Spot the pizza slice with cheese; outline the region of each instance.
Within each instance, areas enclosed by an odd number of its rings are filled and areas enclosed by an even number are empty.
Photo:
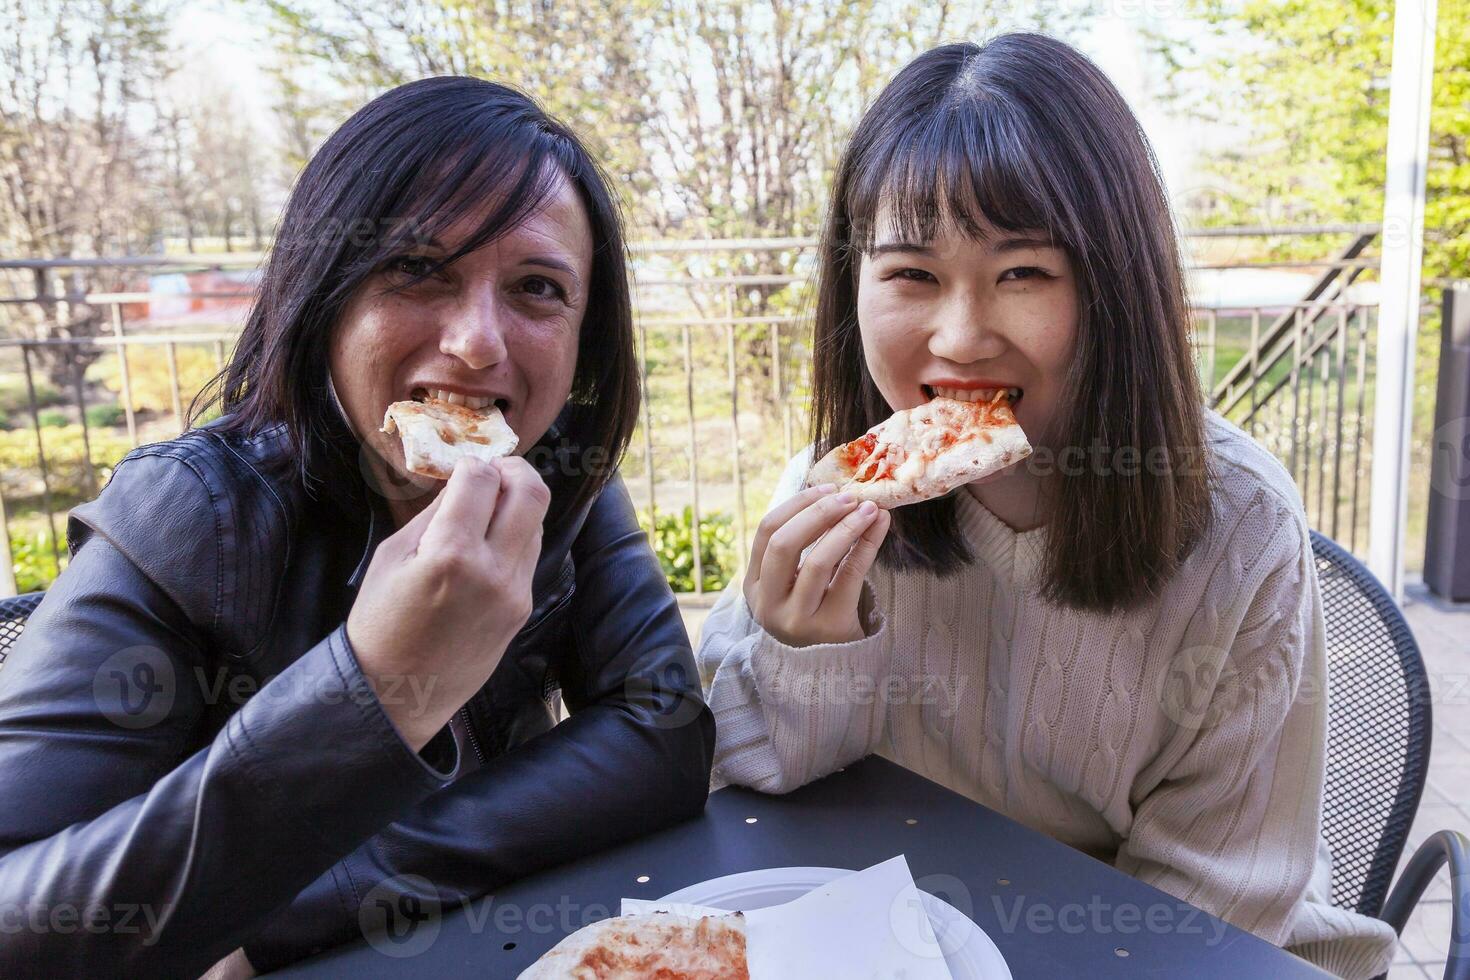
[[[590,924],[570,934],[519,975],[518,980],[706,980],[748,980],[745,919],[740,912],[716,916],[687,916],[664,912],[616,916]]]
[[[940,497],[965,484],[998,471],[1030,455],[1033,450],[1012,411],[1005,391],[999,391],[988,401],[964,401],[938,396],[922,405],[897,412],[859,438],[833,449],[815,464],[808,476],[808,485],[835,483],[841,491],[888,509]]]
[[[421,400],[393,402],[387,409],[381,431],[401,436],[407,468],[411,472],[441,480],[449,479],[456,461],[463,456],[473,456],[488,460],[509,455],[516,449],[519,439],[506,422],[499,408],[491,405],[479,410],[433,398]]]

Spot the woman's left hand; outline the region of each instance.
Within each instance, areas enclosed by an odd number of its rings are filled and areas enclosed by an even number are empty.
[[[218,962],[203,975],[199,980],[246,980],[257,976],[256,971],[250,963],[244,952],[243,948],[239,948]]]

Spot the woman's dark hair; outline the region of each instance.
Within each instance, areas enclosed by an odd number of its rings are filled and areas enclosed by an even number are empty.
[[[813,373],[813,458],[867,430],[891,413],[865,365],[857,315],[857,285],[861,256],[872,248],[878,209],[906,241],[932,241],[944,223],[980,240],[987,225],[1010,231],[1043,230],[1068,254],[1076,274],[1080,322],[1057,437],[1064,446],[1134,451],[1157,464],[1108,469],[1085,465],[1061,476],[1049,501],[1042,589],[1048,599],[1078,608],[1107,611],[1128,607],[1158,592],[1207,530],[1212,515],[1203,449],[1203,404],[1189,342],[1189,315],[1174,228],[1155,159],[1122,96],[1089,60],[1062,42],[1033,33],[1003,34],[985,45],[949,44],[926,52],[900,72],[861,119],[837,170],[832,201],[820,244]],[[891,568],[950,573],[972,560],[949,498],[896,510],[879,562]]]
[[[370,101],[333,133],[302,171],[290,195],[251,310],[231,360],[190,409],[194,419],[216,402],[227,415],[220,427],[252,434],[284,422],[306,480],[321,457],[334,451],[331,435],[337,414],[328,386],[329,340],[345,304],[361,284],[407,247],[426,242],[463,218],[490,206],[478,228],[414,282],[507,234],[541,207],[563,178],[574,187],[590,221],[594,254],[571,399],[560,420],[559,438],[584,460],[598,456],[608,464],[577,468],[585,476],[574,489],[573,504],[599,491],[626,447],[638,415],[639,387],[624,239],[616,203],[601,172],[581,142],[526,95],[503,85],[467,77],[434,77],[402,85]]]

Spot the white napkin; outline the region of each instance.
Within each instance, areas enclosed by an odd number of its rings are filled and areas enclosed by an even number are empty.
[[[953,980],[904,856],[900,856],[839,878],[783,905],[744,911],[747,937],[747,959],[751,980],[783,980],[795,977],[842,977],[857,980]],[[723,910],[682,903],[623,898],[622,914],[664,912],[694,916],[728,914]]]

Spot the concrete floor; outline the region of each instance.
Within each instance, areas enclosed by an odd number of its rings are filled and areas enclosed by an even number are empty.
[[[1422,586],[1411,585],[1407,591],[1404,614],[1419,643],[1431,684],[1434,727],[1429,775],[1421,805],[1409,836],[1406,856],[1435,831],[1449,829],[1470,835],[1470,605],[1451,606],[1430,596]],[[1390,980],[1422,980],[1442,977],[1449,944],[1451,913],[1448,870],[1444,868],[1425,895],[1420,906],[1406,928]]]

